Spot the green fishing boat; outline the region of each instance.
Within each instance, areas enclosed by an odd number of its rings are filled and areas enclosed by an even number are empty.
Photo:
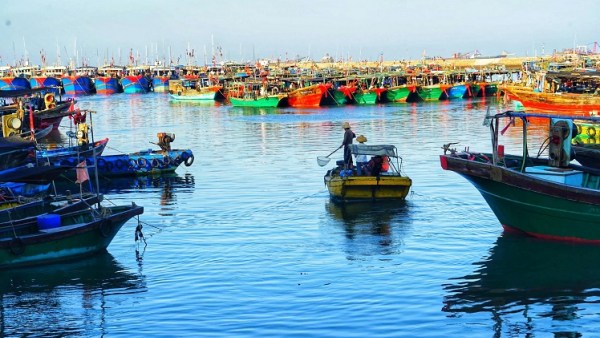
[[[287,94],[275,94],[273,95],[257,96],[247,95],[242,98],[230,97],[229,99],[233,107],[250,107],[263,108],[278,107],[282,106],[283,101],[287,98]]]
[[[417,90],[417,93],[422,100],[425,101],[439,101],[443,91],[440,85],[436,84],[434,85],[419,86]]]
[[[385,94],[387,101],[392,102],[406,102],[408,97],[412,92],[416,91],[416,86],[400,85],[402,86],[396,86],[387,88]]]
[[[572,163],[571,140],[577,133],[572,119],[600,122],[598,117],[580,117],[564,115],[532,114],[512,111],[485,117],[492,134],[492,153],[480,153],[467,150],[461,152],[450,148],[450,144],[443,145],[444,153],[440,158],[442,168],[456,172],[465,178],[477,188],[505,229],[522,233],[541,238],[586,243],[600,243],[600,172],[596,169]],[[549,120],[549,135],[542,143],[535,157],[529,156],[527,131],[530,118]],[[519,120],[522,127],[522,155],[504,155],[504,148],[499,142],[499,137],[505,133],[506,129],[513,125],[515,120]],[[547,147],[548,157],[542,156]]]
[[[354,93],[354,97],[355,103],[360,105],[371,104],[375,104],[378,96],[376,91],[366,90],[359,89]]]

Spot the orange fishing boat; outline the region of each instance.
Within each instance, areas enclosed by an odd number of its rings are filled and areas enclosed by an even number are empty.
[[[296,89],[288,93],[288,102],[289,106],[294,107],[319,107],[323,96],[327,89],[322,84],[319,84],[297,89]]]
[[[587,116],[596,115],[600,110],[600,95],[596,94],[589,94],[583,93],[579,94],[559,92],[553,93],[535,91],[531,88],[520,86],[502,86],[501,88],[508,97],[521,103],[526,110],[541,111],[550,111],[560,113],[567,113]]]

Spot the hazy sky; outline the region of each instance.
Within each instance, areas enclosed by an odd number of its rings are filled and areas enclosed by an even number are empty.
[[[55,63],[59,52],[63,64],[73,57],[87,58],[92,65],[100,65],[114,57],[115,63],[126,64],[131,48],[140,62],[168,59],[170,53],[174,60],[184,64],[186,48],[194,49],[197,64],[205,64],[205,50],[210,63],[213,48],[221,47],[219,59],[240,61],[258,58],[279,58],[283,60],[309,56],[313,59],[320,59],[327,53],[334,57],[375,60],[382,54],[385,60],[415,59],[427,56],[451,57],[453,53],[479,51],[485,55],[496,55],[504,51],[521,56],[532,56],[581,45],[592,48],[595,41],[600,40],[600,1],[590,0],[553,1],[535,0],[500,0],[496,1],[474,0],[445,1],[425,0],[347,0],[343,1],[291,0],[223,0],[213,1],[171,0],[167,1],[147,0],[66,0],[62,1],[32,0],[4,0],[0,12],[0,64],[11,64],[27,55],[32,64],[41,64],[40,51],[44,50],[48,64]]]

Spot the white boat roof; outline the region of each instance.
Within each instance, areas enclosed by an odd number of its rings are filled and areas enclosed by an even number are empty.
[[[352,154],[357,155],[383,156],[394,157],[398,157],[395,145],[373,145],[357,144],[353,144],[350,147]]]

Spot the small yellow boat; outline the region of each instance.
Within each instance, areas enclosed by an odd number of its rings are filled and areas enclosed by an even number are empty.
[[[374,145],[355,144],[351,145],[351,153],[356,156],[361,155],[371,156],[368,167],[360,170],[355,169],[345,169],[343,161],[338,161],[337,167],[328,170],[324,177],[324,182],[327,187],[332,200],[341,202],[364,201],[404,200],[408,194],[413,181],[401,173],[402,159],[397,154],[396,146],[391,145]],[[387,156],[387,169],[385,166],[381,167]]]

